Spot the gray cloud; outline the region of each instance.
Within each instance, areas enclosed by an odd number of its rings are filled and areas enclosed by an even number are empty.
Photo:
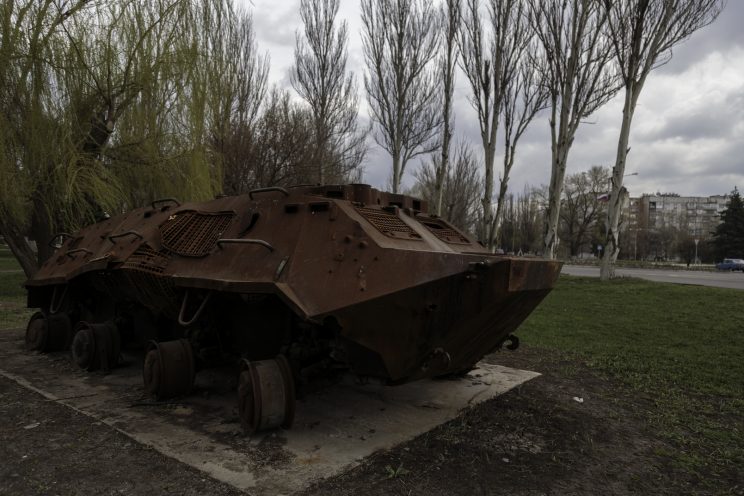
[[[744,20],[744,3],[740,0],[729,0],[716,21],[695,33],[687,40],[673,50],[673,62],[658,69],[660,72],[675,74],[683,72],[685,68],[703,59],[712,52],[721,51],[738,46],[744,48],[744,30],[741,25]]]
[[[642,141],[651,141],[678,138],[689,140],[717,138],[733,138],[736,131],[734,123],[741,122],[744,117],[744,84],[724,101],[707,101],[699,107],[686,112],[676,112],[669,115],[665,126],[657,131],[638,138]]]
[[[260,44],[268,43],[293,49],[295,44],[295,32],[300,26],[301,22],[298,9],[299,1],[295,2],[265,2],[256,0],[256,7],[252,10],[254,18],[254,24]]]

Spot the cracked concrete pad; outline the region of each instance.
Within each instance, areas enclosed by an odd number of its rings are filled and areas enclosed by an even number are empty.
[[[107,376],[83,372],[75,367],[66,353],[44,355],[24,351],[22,331],[10,331],[0,335],[0,373],[24,386],[120,431],[133,439],[251,494],[291,494],[318,480],[336,475],[357,465],[367,456],[409,440],[455,417],[470,406],[502,394],[540,374],[482,363],[466,377],[455,380],[425,380],[394,387],[360,383],[350,376],[314,391],[298,402],[293,429],[248,437],[242,433],[237,410],[235,392],[237,372],[225,370],[198,373],[194,394],[162,404],[145,397],[141,387],[141,362],[133,355],[125,355],[123,365]]]

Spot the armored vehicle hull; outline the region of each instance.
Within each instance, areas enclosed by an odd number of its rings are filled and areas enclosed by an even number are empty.
[[[244,195],[182,205],[170,198],[88,226],[74,234],[58,234],[59,248],[27,284],[29,307],[41,309],[27,325],[27,347],[44,351],[71,347],[73,359],[84,369],[110,371],[116,364],[120,347],[144,345],[143,375],[146,388],[158,398],[189,393],[197,370],[217,364],[232,363],[240,365],[239,403],[247,431],[291,425],[296,387],[304,385],[315,372],[346,367],[360,376],[380,379],[392,384],[466,371],[486,354],[507,343],[517,345],[511,334],[550,291],[560,272],[559,262],[494,255],[442,219],[426,213],[426,203],[411,197],[380,192],[366,185],[265,188]]]

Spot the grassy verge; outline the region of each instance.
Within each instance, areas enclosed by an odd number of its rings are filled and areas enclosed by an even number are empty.
[[[692,264],[688,266],[686,263],[674,262],[654,262],[639,260],[619,260],[614,264],[618,268],[634,268],[645,269],[668,270],[677,270],[694,271],[713,272],[717,271],[715,264],[708,263],[706,264]],[[599,259],[569,259],[564,262],[572,265],[593,266],[598,267],[601,265]]]
[[[25,327],[26,323],[32,312],[26,308],[26,300],[25,291],[22,285],[26,278],[20,267],[15,259],[5,247],[0,247],[0,330],[21,327]]]
[[[631,279],[618,279],[606,285],[595,279],[562,276],[556,288],[519,330],[525,344],[561,351],[576,356],[590,367],[627,385],[635,394],[650,399],[647,415],[654,428],[679,449],[672,453],[660,453],[675,464],[698,474],[702,478],[733,472],[744,464],[744,291],[657,283]]]

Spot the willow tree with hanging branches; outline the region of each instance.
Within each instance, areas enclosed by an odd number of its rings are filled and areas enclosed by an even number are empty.
[[[255,118],[265,90],[266,58],[256,57],[250,16],[234,8],[231,1],[160,0],[153,2],[60,2],[53,0],[27,0],[3,4],[0,20],[4,32],[0,48],[0,231],[28,276],[51,254],[46,242],[59,230],[72,230],[104,216],[138,206],[159,196],[178,196],[184,199],[207,199],[222,190],[222,151],[219,145],[229,123],[236,119],[248,122]],[[37,254],[26,238],[36,240]]]

